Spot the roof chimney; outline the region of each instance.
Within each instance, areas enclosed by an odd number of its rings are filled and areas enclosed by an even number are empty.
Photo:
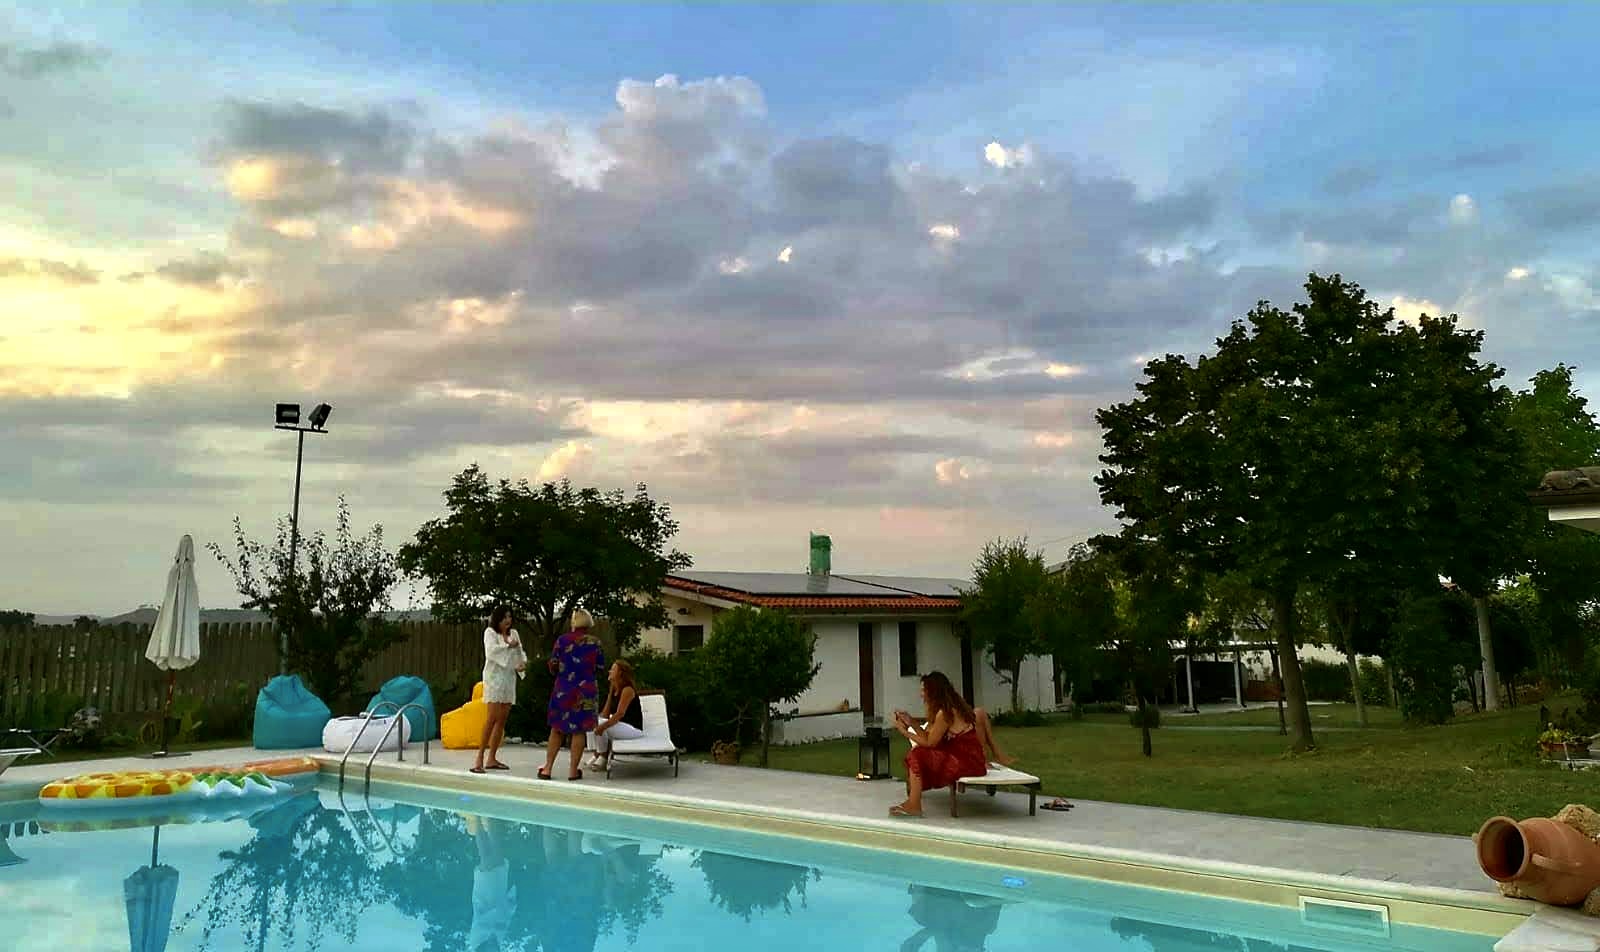
[[[813,575],[828,576],[831,572],[831,540],[829,536],[812,532],[810,536],[810,561],[808,574]]]

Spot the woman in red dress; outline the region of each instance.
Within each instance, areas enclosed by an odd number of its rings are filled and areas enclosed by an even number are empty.
[[[913,745],[906,757],[908,798],[888,811],[893,816],[918,817],[923,816],[922,795],[925,790],[949,786],[962,777],[980,776],[987,772],[987,761],[973,709],[957,691],[943,673],[935,671],[922,677],[921,694],[926,706],[925,728],[920,728],[905,711],[896,711],[895,727]]]

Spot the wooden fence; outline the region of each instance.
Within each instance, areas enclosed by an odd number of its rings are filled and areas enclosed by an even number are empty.
[[[98,708],[102,716],[137,715],[158,711],[163,703],[167,676],[144,658],[151,626],[124,625],[80,631],[70,626],[45,626],[0,630],[0,723],[14,723],[36,707],[32,702],[50,695],[76,697],[81,705]],[[269,622],[201,623],[201,660],[177,674],[176,685],[180,694],[206,703],[253,702],[256,691],[278,672],[275,630]],[[360,687],[368,693],[389,678],[402,674],[420,676],[436,689],[465,675],[475,680],[482,663],[481,630],[475,626],[430,622],[401,622],[406,638],[375,657],[363,670]]]

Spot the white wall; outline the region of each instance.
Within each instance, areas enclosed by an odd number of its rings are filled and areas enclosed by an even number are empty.
[[[859,679],[857,618],[816,618],[808,620],[817,638],[814,657],[820,668],[810,687],[796,702],[779,704],[781,710],[797,707],[801,713],[814,713],[836,709],[846,700],[851,708],[860,708],[862,702]]]
[[[663,600],[669,616],[668,628],[648,629],[641,633],[641,644],[663,654],[673,653],[673,627],[679,625],[703,625],[706,638],[710,636],[714,616],[719,610],[700,602],[663,592]]]
[[[1020,670],[1018,702],[1025,710],[1054,710],[1053,663],[1049,656],[1025,658]],[[995,713],[1009,710],[1011,706],[1011,687],[992,667],[989,652],[975,650],[974,669],[974,705]]]

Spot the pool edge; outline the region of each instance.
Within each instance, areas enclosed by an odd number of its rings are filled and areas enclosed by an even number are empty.
[[[1391,923],[1500,937],[1528,919],[1538,907],[1530,902],[1505,898],[1492,893],[1433,887],[1188,858],[1166,854],[1081,844],[1066,844],[980,831],[910,825],[902,821],[839,816],[779,807],[760,807],[729,801],[709,801],[667,793],[590,785],[543,784],[517,777],[462,777],[457,770],[390,761],[372,765],[372,779],[388,784],[540,802],[581,809],[625,809],[633,815],[734,827],[752,832],[762,832],[1058,874],[1292,908],[1304,897],[1353,902],[1380,902],[1388,906]],[[324,777],[337,777],[337,759],[317,756]],[[363,779],[352,771],[345,782],[359,789]]]

